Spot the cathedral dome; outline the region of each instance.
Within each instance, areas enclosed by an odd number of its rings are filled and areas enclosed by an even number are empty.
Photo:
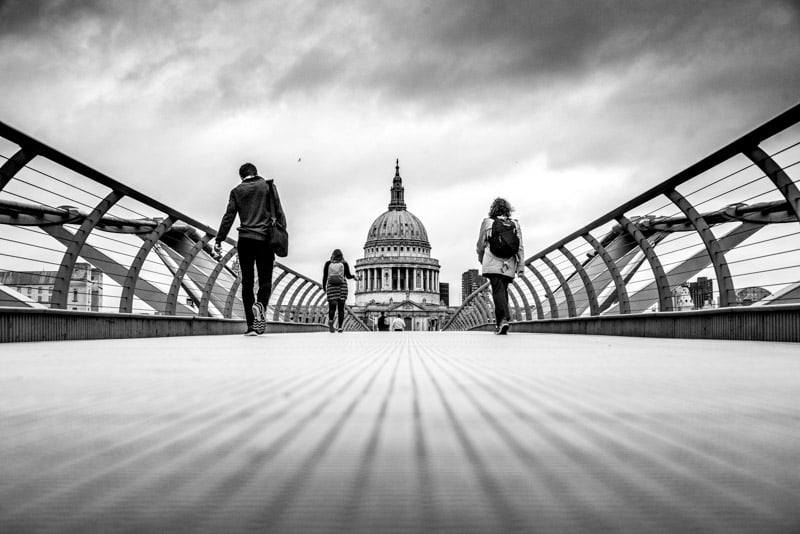
[[[367,236],[365,247],[393,243],[400,241],[421,246],[430,247],[426,229],[418,217],[405,209],[401,210],[390,209],[377,217],[370,227]]]
[[[396,245],[400,244],[423,247],[430,249],[427,232],[420,219],[406,209],[404,198],[404,190],[399,172],[399,160],[396,164],[396,171],[393,182],[388,210],[377,217],[368,230],[365,248],[384,245]]]

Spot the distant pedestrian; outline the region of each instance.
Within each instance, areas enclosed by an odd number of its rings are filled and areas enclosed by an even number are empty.
[[[505,199],[497,197],[491,204],[488,216],[481,224],[476,248],[478,259],[482,267],[482,275],[489,279],[495,311],[495,334],[506,335],[510,327],[510,310],[508,300],[508,286],[517,274],[522,274],[524,269],[524,249],[521,228],[517,220],[509,218],[513,209]]]
[[[384,331],[388,331],[389,329],[389,321],[387,317],[385,316],[385,312],[381,312],[377,322],[378,330],[379,331],[383,332]]]
[[[241,272],[241,289],[247,327],[245,335],[254,336],[264,333],[266,324],[265,314],[272,289],[272,276],[275,254],[268,242],[269,223],[273,219],[285,228],[286,220],[277,190],[272,179],[266,180],[258,175],[256,167],[251,163],[244,163],[239,170],[240,184],[231,190],[226,210],[217,233],[214,250],[217,256],[221,251],[221,244],[226,238],[237,215],[240,221],[237,250]],[[254,265],[258,275],[259,285],[258,294],[254,296]],[[275,208],[273,214],[271,206]]]
[[[335,249],[332,254],[330,260],[325,263],[323,270],[323,279],[322,284],[325,289],[327,297],[329,309],[328,314],[328,326],[331,333],[335,332],[334,325],[334,315],[338,316],[336,331],[343,332],[344,310],[345,302],[348,295],[347,279],[352,279],[356,278],[351,274],[348,263],[344,260],[342,251],[339,249]]]
[[[405,323],[403,319],[399,316],[398,316],[393,319],[391,323],[391,327],[392,331],[404,331],[405,327]]]

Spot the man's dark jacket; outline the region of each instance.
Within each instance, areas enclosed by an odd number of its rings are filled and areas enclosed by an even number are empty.
[[[286,229],[286,220],[277,191],[272,179],[266,180],[259,176],[245,178],[238,186],[231,190],[227,207],[219,228],[215,241],[220,242],[226,238],[238,213],[241,224],[238,228],[239,238],[247,238],[257,240],[266,240],[268,236],[268,222],[273,218]],[[270,213],[269,194],[272,190],[276,214]]]

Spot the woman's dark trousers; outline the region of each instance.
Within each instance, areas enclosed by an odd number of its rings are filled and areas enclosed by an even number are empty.
[[[266,309],[272,291],[272,275],[274,263],[274,252],[266,242],[247,238],[239,238],[238,243],[238,254],[242,280],[241,284],[242,292],[242,298],[247,325],[252,327],[254,319],[252,307],[256,299],[254,292],[254,271],[258,272],[259,287],[257,297],[257,301],[263,304]]]
[[[342,299],[336,299],[330,300],[328,302],[329,309],[328,314],[329,321],[333,321],[334,315],[338,312],[337,326],[340,328],[342,327],[344,318],[344,311],[345,301]]]
[[[508,301],[508,285],[514,280],[510,277],[498,274],[487,274],[486,276],[490,282],[492,293],[493,302],[495,310],[495,323],[499,326],[502,321],[510,321],[511,317]]]

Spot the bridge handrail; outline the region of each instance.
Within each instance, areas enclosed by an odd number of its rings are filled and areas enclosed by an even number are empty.
[[[39,141],[1,121],[0,122],[0,136],[18,145],[27,153],[46,158],[65,168],[89,178],[93,181],[158,210],[176,219],[181,220],[210,235],[216,236],[216,230],[145,194],[112,178],[105,174]],[[227,243],[235,245],[235,240],[228,238]],[[0,191],[5,184],[0,180]]]
[[[40,277],[42,284],[35,288],[37,295],[47,285],[52,296],[42,303],[56,309],[67,309],[66,301],[72,286],[76,263],[81,259],[103,273],[121,288],[119,312],[141,311],[166,315],[216,316],[242,319],[242,305],[238,295],[239,275],[235,261],[236,240],[229,237],[224,241],[228,248],[220,261],[214,263],[209,242],[217,234],[214,228],[0,121],[0,137],[8,145],[16,145],[16,152],[12,156],[0,155],[5,161],[0,168],[0,193],[21,198],[24,202],[0,197],[0,225],[33,231],[36,238],[29,233],[17,238],[4,235],[0,240],[0,270],[0,306],[42,307],[16,289],[31,291],[32,283],[19,283],[21,279],[34,277],[42,264],[57,265],[58,269]],[[276,260],[273,279],[274,287],[269,305],[270,321],[295,322],[324,325],[327,309],[324,300],[324,291],[319,283]],[[49,162],[80,177],[110,190],[104,198],[30,166],[35,159]],[[90,244],[94,235],[104,230],[103,225],[121,224],[115,233],[140,234],[145,243],[139,246],[112,239],[112,249]],[[102,201],[95,206],[76,201],[39,182],[42,175]],[[81,203],[92,211],[86,212],[67,206],[51,207],[44,201],[9,191],[8,186],[18,185],[36,189],[40,199],[52,196],[65,199],[67,204]],[[125,199],[133,200],[158,213],[154,216],[132,220],[109,214],[117,206],[138,213],[121,205]],[[59,262],[18,251],[27,245],[48,256],[64,254]],[[128,266],[112,257],[112,253],[134,259]],[[367,328],[360,322],[350,318],[346,323],[356,329]],[[48,244],[29,244],[47,234]],[[22,180],[18,175],[25,172],[35,177],[32,181]],[[127,253],[123,246],[138,248],[136,256]],[[63,249],[53,248],[50,238],[54,238]],[[177,301],[181,295],[188,301],[186,307]],[[149,262],[158,266],[145,274]],[[134,299],[145,307],[134,310]],[[74,233],[66,225],[81,226]],[[109,306],[91,308],[103,312]]]
[[[556,250],[561,246],[595,229],[651,199],[672,189],[713,168],[749,148],[754,147],[764,140],[775,135],[792,126],[800,121],[800,103],[784,112],[669,178],[595,219],[591,222],[526,259],[526,263],[544,256]]]
[[[787,223],[794,225],[800,221],[800,195],[796,180],[789,177],[788,170],[800,163],[800,132],[795,131],[800,120],[799,103],[660,183],[639,194],[525,259],[526,271],[509,288],[515,320],[575,317],[588,317],[611,313],[633,313],[653,311],[677,310],[675,292],[682,292],[681,286],[692,287],[689,278],[698,274],[697,284],[716,281],[712,296],[719,307],[741,305],[740,292],[773,287],[775,291],[757,301],[759,305],[800,303],[800,261],[796,253],[800,248],[796,228],[784,231],[782,237],[787,243],[783,249],[773,249],[773,255],[788,258],[778,269],[790,279],[783,281],[762,277],[768,284],[748,284],[761,267],[731,275],[732,266],[749,262],[753,264],[765,257],[744,251],[747,246],[764,244],[767,240],[740,245],[762,228]],[[493,321],[491,298],[484,303],[476,297],[485,290],[485,284],[470,294],[442,329],[467,329],[482,326]],[[686,258],[676,268],[661,259],[677,251],[662,252],[678,241],[671,235],[680,231],[693,233],[696,245],[705,251]],[[695,181],[699,182],[742,156],[749,162],[747,166],[687,194],[678,193],[677,188]],[[699,210],[700,205],[732,196],[756,183],[767,183],[772,191],[724,204],[711,211]],[[642,209],[663,195],[669,201],[655,212],[668,207],[679,210],[679,216],[628,215],[632,210]],[[753,170],[760,174],[753,181],[729,187],[720,193],[721,185],[741,179]],[[749,205],[745,203],[767,194],[779,195],[779,200]],[[740,224],[724,236],[715,235],[713,229],[734,223]],[[717,192],[716,196],[698,203],[694,199],[703,189]],[[784,143],[769,153],[760,146],[766,142]],[[743,259],[727,260],[726,255],[745,254]],[[788,132],[795,137],[788,142],[782,137]],[[745,287],[736,290],[735,280],[740,280]],[[585,261],[576,249],[588,251]],[[781,165],[777,160],[779,155],[788,162]],[[649,280],[642,274],[648,267],[650,272]],[[605,232],[597,239],[592,232]]]

